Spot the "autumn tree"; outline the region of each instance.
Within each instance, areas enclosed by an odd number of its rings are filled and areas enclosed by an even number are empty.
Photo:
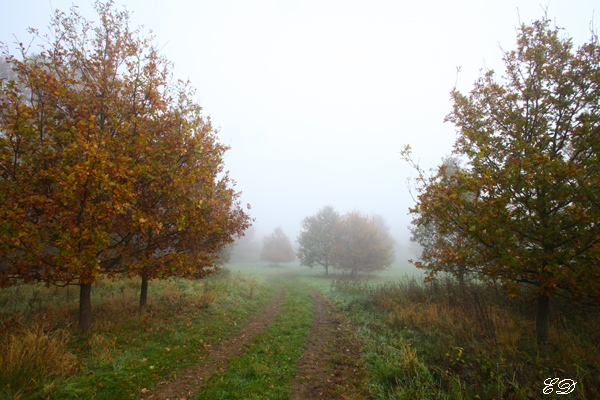
[[[151,279],[164,278],[175,275],[190,278],[202,278],[230,259],[230,248],[235,235],[240,236],[249,225],[249,218],[240,208],[236,200],[239,196],[230,186],[229,176],[223,173],[222,155],[226,149],[216,142],[214,136],[205,134],[211,132],[210,125],[199,120],[202,140],[197,147],[184,146],[171,146],[160,153],[161,164],[152,170],[152,180],[143,182],[137,193],[139,198],[133,207],[144,220],[152,221],[157,228],[152,230],[139,229],[132,232],[136,263],[128,263],[124,272],[130,275],[140,275],[142,279],[140,299],[140,307],[146,307],[148,283]],[[174,155],[170,161],[163,158],[174,148],[179,149],[187,147],[193,152]],[[194,131],[193,127],[189,126],[182,131]],[[121,267],[118,263],[114,267],[118,272]],[[160,186],[155,183],[163,181]]]
[[[261,249],[260,258],[262,260],[271,262],[278,266],[280,262],[291,262],[295,260],[295,252],[289,238],[283,231],[281,227],[276,227],[272,234],[265,237],[263,241],[263,245]]]
[[[600,299],[600,154],[600,50],[597,36],[593,33],[590,41],[575,49],[570,38],[563,36],[560,29],[551,27],[549,20],[543,19],[520,27],[517,38],[517,50],[504,52],[505,76],[499,81],[493,71],[487,71],[476,83],[470,94],[465,95],[456,90],[452,92],[454,107],[447,120],[455,124],[458,131],[455,152],[469,161],[465,170],[449,178],[443,172],[423,180],[417,206],[413,210],[417,227],[434,223],[439,235],[454,234],[463,239],[462,246],[433,246],[423,254],[425,260],[415,265],[428,269],[431,276],[440,271],[454,271],[457,266],[466,266],[471,271],[500,282],[510,295],[520,295],[525,287],[537,301],[536,329],[539,342],[543,345],[547,341],[551,297],[559,295],[582,301],[598,303]]]
[[[257,238],[256,230],[254,226],[250,226],[244,233],[242,236],[235,240],[233,252],[232,257],[233,260],[242,261],[255,261],[259,260],[261,244]]]
[[[332,264],[331,259],[331,251],[335,242],[334,228],[339,219],[339,214],[332,206],[326,205],[313,216],[307,217],[301,222],[302,230],[297,239],[299,245],[297,256],[301,264],[313,268],[318,265],[325,268],[326,275],[328,275],[329,268]]]
[[[410,241],[419,244],[421,251],[421,262],[439,262],[441,256],[457,247],[464,247],[464,241],[468,239],[460,231],[452,230],[442,230],[435,220],[425,219],[413,219],[412,224],[413,226],[409,228],[411,235]],[[464,172],[459,159],[451,156],[443,158],[437,173],[440,178],[440,184],[445,186],[452,185],[457,176],[462,172]],[[454,274],[461,284],[464,284],[464,279],[468,272],[467,266],[460,264],[456,264],[451,272]],[[480,259],[476,265],[480,265]],[[474,246],[473,242],[470,246]]]
[[[392,236],[390,231],[390,227],[386,219],[382,215],[378,214],[371,214],[371,220],[377,229],[382,241],[385,246],[389,246],[391,250],[391,262],[395,262],[395,251],[394,246],[396,245],[396,241]]]
[[[104,276],[116,278],[137,274],[148,279],[172,276],[205,276],[213,265],[211,256],[248,226],[248,217],[240,208],[228,176],[222,173],[222,157],[227,148],[219,143],[208,119],[203,118],[188,84],[171,82],[171,66],[155,47],[152,40],[129,27],[129,12],[115,12],[112,2],[95,2],[100,21],[95,25],[79,15],[75,6],[68,15],[57,10],[50,25],[51,34],[42,38],[45,43],[37,55],[31,57],[22,46],[20,59],[3,51],[17,79],[2,80],[0,91],[0,253],[0,285],[5,286],[21,282],[40,281],[57,285],[75,284],[80,287],[80,327],[84,332],[91,327],[91,286]]]
[[[359,272],[373,272],[383,270],[391,265],[393,261],[393,245],[385,243],[383,236],[381,235],[373,218],[355,211],[346,214],[340,218],[334,229],[335,242],[331,252],[331,257],[334,267],[350,271],[354,276]]]

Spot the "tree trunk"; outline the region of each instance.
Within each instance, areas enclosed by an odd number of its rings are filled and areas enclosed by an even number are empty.
[[[147,307],[147,303],[148,283],[148,279],[146,275],[142,274],[141,290],[140,294],[139,305],[140,309],[145,310]]]
[[[80,285],[80,293],[79,316],[79,322],[80,328],[82,332],[86,332],[90,330],[91,326],[91,295],[92,283],[83,283],[83,281]]]
[[[549,297],[546,295],[542,295],[537,298],[536,332],[538,345],[543,349],[545,349],[548,338],[549,325],[550,307]]]
[[[465,275],[465,268],[461,266],[462,267],[458,267],[457,277],[459,284],[461,288],[464,288],[465,284],[464,273]]]
[[[326,275],[327,277],[328,273],[328,265],[325,265]]]

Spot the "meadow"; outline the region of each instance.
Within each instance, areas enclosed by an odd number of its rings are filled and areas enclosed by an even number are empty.
[[[462,285],[446,276],[431,284],[423,284],[423,273],[399,261],[384,273],[352,279],[335,271],[326,277],[324,271],[287,263],[277,268],[264,263],[238,263],[227,266],[220,275],[201,280],[172,279],[150,282],[148,310],[138,310],[139,280],[101,281],[93,287],[93,324],[91,332],[82,335],[77,328],[77,293],[76,289],[25,285],[0,290],[0,399],[147,399],[168,398],[160,388],[172,385],[183,387],[182,376],[200,366],[208,375],[184,396],[191,399],[280,399],[299,398],[298,385],[314,385],[320,398],[343,399],[523,399],[547,398],[545,380],[552,378],[576,382],[572,392],[559,398],[592,399],[600,397],[598,310],[553,299],[553,314],[547,354],[543,355],[534,338],[534,306],[526,297],[509,299],[499,290],[473,282]],[[322,353],[314,359],[323,361],[321,371],[306,372],[302,370],[317,318],[330,323],[323,334]],[[213,357],[220,345],[244,339],[249,339],[233,353],[217,363]],[[258,317],[265,319],[261,329],[249,328]],[[331,307],[318,315],[317,305]],[[273,307],[270,315],[263,316],[266,307]],[[324,295],[318,304],[317,292]],[[554,383],[553,392],[562,390]]]

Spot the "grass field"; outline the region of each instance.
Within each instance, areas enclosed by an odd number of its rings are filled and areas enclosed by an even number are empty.
[[[245,321],[258,311],[273,295],[273,288],[237,274],[196,281],[172,279],[151,284],[148,312],[138,312],[139,281],[102,282],[93,288],[93,328],[89,334],[83,335],[77,331],[77,305],[74,290],[47,288],[37,285],[0,290],[0,314],[2,350],[0,354],[0,397],[10,399],[67,398],[137,398],[159,381],[196,362],[199,356],[224,337],[238,333]]]
[[[27,285],[0,290],[0,399],[160,399],[160,385],[180,382],[182,374],[194,367],[213,369],[191,399],[279,399],[298,398],[295,387],[314,383],[299,370],[314,321],[314,290],[324,293],[347,317],[322,312],[320,318],[334,318],[337,336],[328,338],[321,375],[332,379],[322,379],[323,398],[368,399],[522,399],[543,398],[544,380],[549,378],[570,379],[577,383],[566,399],[594,399],[600,397],[600,355],[598,348],[600,319],[596,310],[554,301],[548,356],[543,358],[535,342],[532,302],[507,298],[497,290],[473,284],[463,287],[448,278],[433,285],[422,283],[423,273],[406,263],[397,262],[388,272],[353,280],[335,271],[329,275],[294,264],[273,267],[262,263],[232,264],[219,276],[197,281],[178,279],[150,282],[148,311],[138,311],[139,281],[135,279],[117,282],[102,281],[93,287],[93,325],[90,333],[83,335],[77,329],[77,292],[72,288],[46,288],[40,285]],[[257,330],[239,352],[214,368],[210,360],[221,343],[250,334],[247,327],[279,294],[285,293],[264,329]]]

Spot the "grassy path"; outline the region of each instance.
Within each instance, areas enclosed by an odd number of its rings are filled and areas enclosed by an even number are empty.
[[[249,349],[238,357],[232,359],[227,369],[217,371],[207,383],[204,390],[192,399],[289,399],[290,385],[291,380],[297,373],[295,366],[303,350],[306,339],[310,331],[313,310],[309,294],[291,281],[273,278],[274,284],[282,286],[287,293],[281,307],[281,311],[273,320],[269,327],[251,341]]]
[[[358,360],[362,351],[360,346],[353,338],[353,333],[345,318],[327,298],[324,294],[312,289],[304,287],[308,290],[313,303],[314,311],[311,331],[307,341],[305,350],[297,365],[298,374],[293,382],[290,396],[291,400],[317,399],[362,398],[362,389],[360,383],[364,370]]]
[[[301,283],[292,276],[269,277],[269,282],[277,288],[278,295],[265,311],[242,328],[238,335],[223,340],[221,344],[206,354],[198,365],[178,372],[174,380],[157,384],[149,398],[165,400],[214,399],[267,399],[271,400],[329,399],[363,399],[360,381],[363,370],[358,360],[361,350],[353,338],[351,327],[325,295]]]
[[[69,295],[68,289],[47,288],[34,285],[0,291],[0,400],[65,399],[103,400],[124,399],[186,399],[363,399],[360,389],[365,387],[360,360],[361,350],[355,339],[355,331],[323,293],[325,282],[320,282],[317,290],[296,271],[291,274],[289,269],[274,272],[261,268],[256,270],[257,279],[252,278],[252,269],[243,275],[230,273],[197,281],[177,279],[153,282],[151,302],[146,312],[140,312],[137,307],[139,288],[137,281],[113,282],[103,281],[94,287],[94,324],[91,333],[81,334],[74,323],[77,313],[77,304]],[[30,297],[41,299],[37,307],[26,306]]]
[[[213,374],[226,368],[230,360],[244,352],[253,338],[269,325],[273,319],[281,310],[281,305],[285,296],[285,291],[282,287],[277,286],[277,295],[273,301],[265,307],[264,311],[246,325],[238,335],[222,341],[219,345],[212,348],[202,358],[202,363],[177,373],[174,380],[159,383],[154,387],[152,399],[184,399],[192,397],[204,388],[204,381],[209,379]]]

